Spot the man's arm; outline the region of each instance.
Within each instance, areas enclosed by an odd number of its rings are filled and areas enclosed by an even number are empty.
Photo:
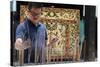
[[[23,42],[22,38],[23,40],[24,28],[22,24],[19,24],[16,30],[16,38],[15,45],[15,49],[20,50],[24,49],[23,48],[22,44]]]
[[[47,36],[47,32],[45,28],[45,46],[51,46],[49,45],[53,46],[51,45],[55,43],[59,40],[59,37],[57,36],[51,40],[51,41],[48,45],[47,43],[48,37]]]

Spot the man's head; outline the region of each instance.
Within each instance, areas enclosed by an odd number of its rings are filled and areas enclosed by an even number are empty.
[[[27,16],[30,21],[34,24],[38,23],[40,21],[40,17],[42,12],[42,5],[35,3],[29,3],[28,6]]]

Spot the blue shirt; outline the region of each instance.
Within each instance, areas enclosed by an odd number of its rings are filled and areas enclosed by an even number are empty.
[[[44,56],[44,50],[46,43],[47,38],[47,34],[45,25],[39,22],[38,24],[34,25],[30,20],[26,19],[24,20],[26,21],[24,21],[18,25],[16,32],[16,40],[18,38],[22,38],[23,40],[27,40],[25,39],[30,38],[32,42],[32,49],[33,53],[32,51],[33,55],[32,57],[35,58],[33,56],[35,55],[34,50],[35,52],[35,48],[39,49],[38,50],[39,52],[37,53],[42,53],[39,55],[43,56],[43,57],[42,56],[41,61],[45,58],[43,58],[44,57],[43,54]],[[24,62],[26,62],[27,64],[28,60],[28,53],[26,50],[24,53]],[[37,47],[36,46],[37,44]]]

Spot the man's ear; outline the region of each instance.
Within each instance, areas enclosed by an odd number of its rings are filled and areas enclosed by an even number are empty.
[[[25,11],[25,15],[27,16],[28,15],[28,11],[29,10]]]
[[[29,10],[25,11],[25,16],[28,17],[29,17]]]

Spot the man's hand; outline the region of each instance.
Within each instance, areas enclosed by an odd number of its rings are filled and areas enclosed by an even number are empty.
[[[49,46],[51,46],[59,40],[59,37],[55,37],[55,39],[54,37],[48,45]]]
[[[16,39],[15,45],[15,49],[18,50],[23,50],[23,43],[22,45],[23,42],[21,38],[17,38],[19,39]]]
[[[15,49],[18,50],[23,50],[29,48],[31,48],[31,41],[29,39],[23,42],[21,38],[18,38],[15,43]]]

